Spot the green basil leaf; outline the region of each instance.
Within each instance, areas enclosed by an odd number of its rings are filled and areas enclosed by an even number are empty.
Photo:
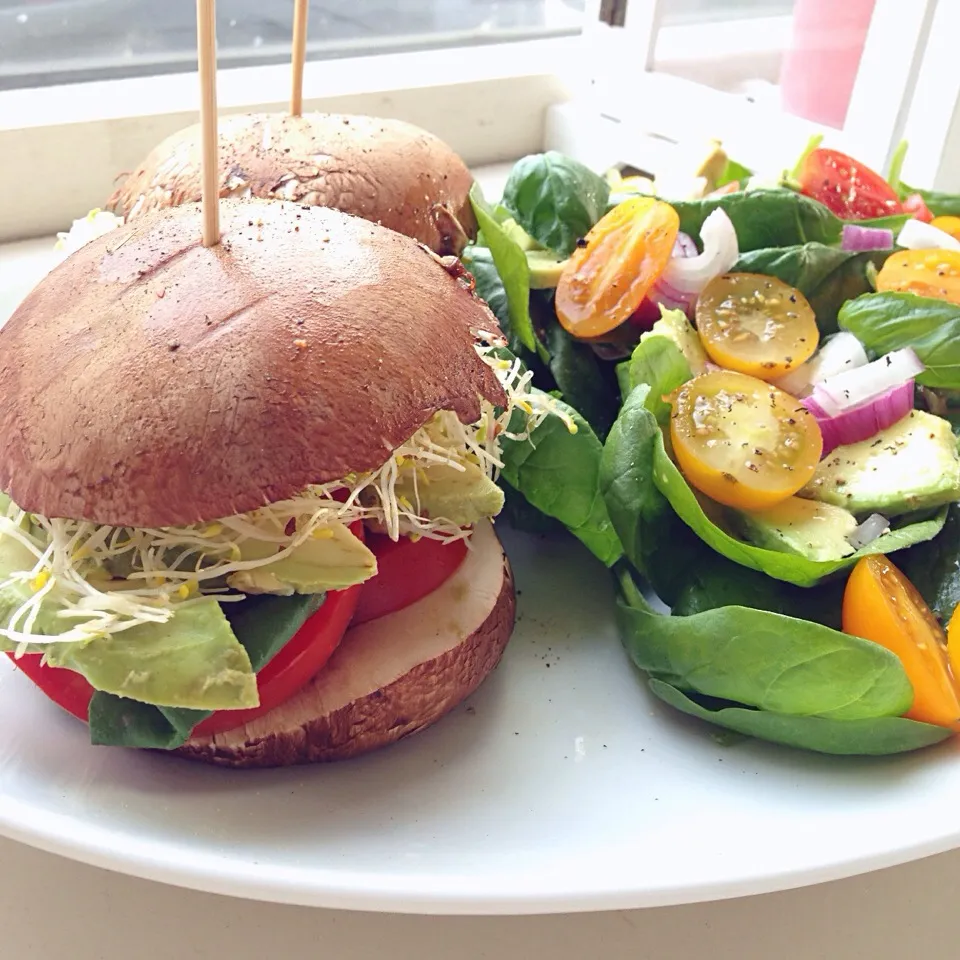
[[[912,704],[913,690],[899,659],[890,651],[874,643],[811,622],[751,608],[732,605],[685,617],[658,615],[643,598],[627,571],[620,571],[621,596],[615,611],[622,642],[638,668],[678,688],[779,713],[849,720],[902,715]]]
[[[580,163],[554,151],[525,157],[515,164],[506,183],[502,201],[526,232],[543,246],[563,256],[569,256],[575,248],[577,240],[585,235],[605,212],[610,189],[606,180]]]
[[[757,273],[776,277],[803,293],[813,308],[821,333],[831,333],[837,331],[837,316],[844,303],[872,290],[868,271],[871,264],[879,269],[889,253],[878,251],[855,253],[815,242],[797,245],[759,249],[745,253],[733,268],[735,272]]]
[[[862,296],[845,304],[839,314],[839,326],[853,333],[876,356],[907,347],[912,347],[926,368],[916,379],[926,386],[960,390],[960,305],[941,300],[897,292],[882,292]]]
[[[948,729],[899,717],[884,717],[844,720],[805,716],[794,716],[736,706],[709,707],[693,695],[687,694],[662,681],[651,677],[649,684],[652,692],[665,703],[686,714],[744,735],[792,747],[826,754],[852,756],[873,756],[897,754],[924,748],[941,742],[952,734]]]

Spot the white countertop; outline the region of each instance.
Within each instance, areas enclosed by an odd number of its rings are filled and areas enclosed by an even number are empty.
[[[542,955],[555,960],[690,960],[896,960],[919,955],[928,960],[945,960],[956,955],[960,929],[955,890],[960,873],[960,852],[853,879],[779,894],[707,904],[636,911],[566,916],[491,918],[420,917],[343,912],[252,903],[172,888],[86,867],[0,839],[0,955],[6,960],[289,960],[322,956],[331,960],[366,960],[381,956],[399,960],[525,960]]]
[[[438,918],[354,913],[253,903],[173,888],[88,867],[0,839],[0,956],[5,960],[162,960],[328,957],[334,960],[388,956],[395,960],[481,960],[511,960],[545,954],[553,960],[633,960],[708,957],[712,960],[834,960],[898,960],[919,953],[927,960],[956,956],[960,924],[955,895],[960,872],[960,851],[853,879],[767,896],[680,907],[569,916],[490,918]],[[48,241],[32,241],[0,248],[0,288],[27,292],[43,272]]]

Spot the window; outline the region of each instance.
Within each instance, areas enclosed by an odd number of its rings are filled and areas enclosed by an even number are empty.
[[[0,89],[176,72],[193,69],[195,62],[195,7],[187,0],[0,0]],[[581,28],[586,0],[310,0],[309,58],[319,59],[428,48],[576,34]],[[293,0],[221,0],[217,5],[217,27],[221,67],[283,63],[289,56]],[[683,7],[697,6],[685,0]]]

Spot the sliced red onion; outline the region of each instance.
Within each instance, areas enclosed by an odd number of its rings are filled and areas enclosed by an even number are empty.
[[[775,386],[787,393],[800,399],[810,394],[816,384],[841,373],[868,365],[868,359],[865,349],[856,336],[848,331],[843,331],[823,341],[817,353],[810,359],[774,382]]]
[[[816,418],[823,438],[822,456],[826,456],[836,447],[858,442],[869,438],[897,422],[912,411],[914,403],[914,380],[910,380],[888,389],[878,397],[858,407],[848,409],[836,415],[829,414],[818,400],[816,393],[801,400],[801,404]]]
[[[960,241],[949,234],[930,224],[916,219],[910,219],[904,224],[897,237],[897,245],[902,248],[915,250],[926,249],[944,249],[960,251]]]
[[[859,550],[868,545],[889,531],[889,520],[880,514],[874,513],[854,529],[847,537],[847,541],[854,550]]]
[[[678,232],[671,256],[674,258],[690,258],[698,256],[699,252],[695,243],[690,236],[682,232]]]
[[[925,369],[915,352],[909,347],[890,353],[862,367],[835,375],[815,385],[812,395],[828,416],[834,417],[860,407],[873,401],[893,388],[913,379]]]
[[[684,293],[676,289],[661,275],[653,285],[648,293],[648,299],[663,306],[667,309],[678,309],[684,312],[687,316],[691,316],[697,298],[696,294]]]
[[[690,294],[697,295],[715,277],[731,270],[739,258],[739,248],[735,229],[729,217],[721,208],[717,208],[704,220],[700,233],[704,251],[695,257],[671,258],[660,279],[682,295]]]
[[[894,237],[893,231],[889,229],[863,226],[852,224],[845,224],[842,229],[841,249],[845,251],[857,252],[879,250],[879,251],[892,250]]]

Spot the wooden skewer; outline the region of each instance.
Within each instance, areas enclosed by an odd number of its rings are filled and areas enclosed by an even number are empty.
[[[217,245],[220,240],[217,106],[216,87],[216,39],[215,0],[197,0],[197,34],[198,66],[201,93],[200,116],[202,143],[202,156],[201,160],[202,178],[201,206],[203,221],[203,243],[207,248]]]
[[[306,54],[307,25],[308,17],[308,0],[295,0],[294,11],[292,50],[292,82],[290,104],[290,114],[299,117],[302,113],[302,94],[304,69]]]

